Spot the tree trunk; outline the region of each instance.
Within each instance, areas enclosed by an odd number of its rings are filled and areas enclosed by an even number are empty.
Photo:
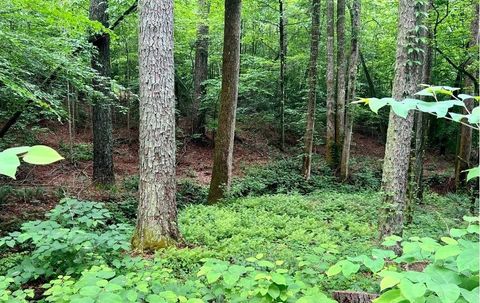
[[[376,96],[376,92],[374,84],[370,74],[364,57],[362,52],[360,50],[359,52],[360,60],[364,71],[368,86],[368,89],[369,97],[374,97]]]
[[[340,161],[341,149],[342,149],[345,132],[345,108],[346,86],[346,68],[347,66],[345,58],[345,0],[337,0],[337,22],[336,26],[337,32],[337,72],[336,77],[337,81],[336,90],[336,101],[335,146],[335,155],[336,161],[335,165],[339,165]]]
[[[214,157],[211,181],[208,198],[208,203],[214,203],[223,198],[226,192],[230,187],[231,182],[235,124],[238,93],[238,88],[240,57],[240,33],[241,11],[241,0],[225,0],[225,14],[224,37],[223,61],[222,74],[222,85],[220,99],[220,109],[218,121],[218,128],[215,139]]]
[[[200,21],[197,27],[197,37],[195,53],[194,78],[194,94],[192,110],[192,134],[204,134],[205,115],[200,109],[202,101],[206,93],[206,89],[204,83],[208,78],[208,57],[209,35],[209,29],[208,20],[207,20],[210,8],[210,4],[205,0],[198,0],[198,6]]]
[[[336,136],[335,131],[335,81],[334,42],[334,0],[327,0],[327,56],[326,84],[327,90],[327,98],[326,103],[327,107],[326,136],[326,160],[328,165],[333,168],[335,165],[335,140]]]
[[[471,167],[470,162],[471,158],[472,142],[472,129],[466,126],[462,125],[460,127],[460,139],[455,164],[455,187],[457,191],[466,185],[466,177],[467,173],[463,172]],[[472,37],[468,47],[472,47],[478,45],[479,35],[479,4],[475,4],[475,17],[472,22],[471,31]],[[472,82],[470,78],[466,78],[466,88],[472,87],[471,92],[476,96],[479,94],[477,86]],[[473,99],[467,99],[465,104],[469,112],[471,112],[475,105]],[[475,70],[475,74],[478,74],[478,66]],[[464,114],[468,113],[465,109]]]
[[[320,9],[320,0],[312,0],[312,13],[311,34],[310,57],[308,77],[309,92],[308,95],[308,101],[307,122],[305,136],[305,142],[303,162],[303,175],[307,181],[310,177],[312,159],[312,155],[314,132],[315,117],[316,95],[318,50],[319,39]]]
[[[382,212],[380,216],[379,229],[380,239],[392,234],[401,235],[403,231],[404,212],[406,203],[407,179],[411,146],[410,145],[412,135],[413,119],[413,112],[409,113],[406,119],[398,116],[391,110],[390,112],[382,180],[383,202]],[[413,95],[416,89],[416,66],[406,62],[414,62],[414,52],[409,53],[408,49],[414,47],[416,18],[415,1],[405,0],[399,0],[399,18],[397,40],[395,75],[392,93],[394,98],[399,101]]]
[[[113,145],[112,122],[112,113],[110,101],[107,98],[110,89],[109,85],[110,69],[110,38],[108,33],[103,33],[94,40],[93,45],[96,51],[92,59],[92,68],[96,70],[100,76],[106,78],[102,80],[94,80],[93,86],[97,91],[102,92],[104,96],[94,101],[92,109],[93,147],[93,180],[95,184],[104,185],[109,185],[115,182],[113,163]],[[108,13],[107,15],[108,4],[108,0],[91,0],[90,7],[90,19],[101,23],[108,28]]]
[[[143,251],[151,251],[171,245],[181,239],[177,224],[177,209],[175,197],[176,190],[175,173],[175,106],[174,83],[173,22],[173,0],[158,1],[154,0],[141,0],[139,4],[140,11],[139,16],[140,23],[139,42],[139,79],[140,93],[139,154],[140,162],[139,197],[138,214],[136,228],[132,240],[133,249]]]
[[[348,179],[349,175],[349,166],[351,142],[353,126],[353,119],[352,110],[350,103],[355,99],[355,90],[358,65],[360,29],[361,0],[354,0],[352,4],[351,13],[352,33],[351,46],[348,74],[347,91],[347,97],[345,125],[345,132],[341,156],[340,170],[341,180],[344,181]]]
[[[279,55],[280,59],[280,77],[279,81],[280,101],[280,124],[281,150],[285,150],[285,101],[286,97],[285,92],[285,80],[286,58],[286,53],[287,49],[286,42],[285,23],[284,4],[284,0],[279,0],[279,15],[280,13],[279,22],[279,45],[280,51]]]

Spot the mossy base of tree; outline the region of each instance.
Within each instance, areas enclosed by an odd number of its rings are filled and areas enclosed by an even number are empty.
[[[148,228],[143,228],[140,235],[138,229],[134,234],[131,240],[132,250],[137,251],[154,251],[173,246],[176,246],[178,242],[177,240],[165,235],[159,235],[158,232]]]

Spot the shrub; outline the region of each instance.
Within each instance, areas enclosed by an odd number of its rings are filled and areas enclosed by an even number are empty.
[[[398,256],[391,250],[374,250],[372,254],[373,258],[363,255],[338,262],[327,270],[327,275],[333,276],[341,273],[345,276],[349,276],[357,272],[361,269],[373,273],[375,277],[380,278],[380,291],[384,292],[374,302],[379,303],[402,302],[440,302],[445,303],[464,302],[475,303],[479,301],[479,261],[478,256],[480,252],[478,238],[480,231],[478,223],[479,217],[464,217],[469,226],[460,229],[452,228],[449,236],[442,237],[437,241],[429,237],[411,237],[407,240],[394,236],[387,237],[382,244],[386,247],[395,247],[400,244],[403,252]]]
[[[50,277],[61,274],[76,274],[98,262],[107,262],[125,250],[129,249],[129,241],[131,230],[131,226],[123,224],[106,225],[111,216],[101,203],[63,199],[59,205],[48,213],[45,221],[32,221],[22,224],[20,232],[16,231],[0,239],[0,247],[5,246],[12,248],[16,246],[22,249],[31,250],[31,254],[20,263],[9,270],[8,274],[18,283],[22,283],[41,277]]]

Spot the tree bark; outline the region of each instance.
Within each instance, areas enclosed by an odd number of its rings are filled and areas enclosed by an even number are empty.
[[[93,101],[92,110],[93,146],[93,180],[95,184],[102,185],[109,185],[115,182],[113,162],[113,145],[112,122],[112,113],[110,101],[107,96],[109,95],[110,61],[110,38],[108,33],[102,33],[101,36],[95,37],[93,44],[96,51],[92,57],[92,66],[103,79],[94,79],[93,84],[94,89],[102,93],[104,96]],[[108,29],[108,0],[91,0],[90,5],[90,19],[101,23]]]
[[[204,134],[205,122],[205,115],[200,109],[202,101],[206,93],[206,88],[204,83],[208,78],[208,58],[209,36],[208,16],[210,8],[210,4],[205,0],[198,0],[198,6],[200,21],[197,27],[197,37],[195,53],[194,82],[194,94],[192,110],[192,134]]]
[[[346,87],[346,70],[347,66],[345,58],[345,0],[337,0],[337,21],[336,25],[337,35],[337,70],[336,77],[337,81],[336,90],[336,100],[335,147],[335,157],[337,160],[335,164],[338,165],[340,162],[341,153],[345,132],[345,109]]]
[[[285,150],[285,101],[286,97],[285,86],[285,78],[286,60],[287,44],[286,46],[285,19],[284,4],[284,0],[279,0],[279,45],[280,51],[279,55],[280,59],[280,77],[279,81],[280,101],[280,124],[281,150]]]
[[[398,116],[391,110],[390,112],[382,180],[383,202],[382,212],[380,216],[379,229],[380,239],[392,234],[401,235],[403,231],[404,212],[406,203],[407,179],[411,146],[410,145],[412,135],[413,119],[413,114],[411,111],[405,119]],[[399,101],[413,95],[416,89],[416,68],[414,64],[414,50],[409,53],[408,49],[415,46],[415,28],[416,18],[415,1],[405,0],[399,0],[399,14],[395,74],[392,93],[394,98]]]
[[[214,203],[223,198],[230,187],[232,174],[232,165],[236,112],[238,93],[238,88],[240,57],[241,7],[241,0],[225,0],[224,48],[223,53],[222,80],[222,85],[220,99],[220,108],[218,122],[218,129],[216,133],[212,174],[208,198],[208,203]]]
[[[175,197],[176,190],[175,173],[175,116],[173,30],[173,0],[141,0],[139,4],[140,11],[139,18],[140,22],[139,41],[139,75],[140,95],[139,152],[140,162],[139,197],[138,214],[136,227],[132,240],[133,249],[141,251],[149,251],[159,249],[173,244],[181,239],[177,224],[177,209]]]
[[[455,164],[455,187],[457,191],[466,185],[466,177],[467,173],[463,171],[471,168],[470,159],[471,161],[472,139],[472,129],[466,126],[462,125],[460,127],[460,139]],[[479,44],[479,3],[474,6],[476,11],[474,20],[472,22],[471,31],[472,37],[468,47],[473,47]],[[468,77],[466,80],[466,87],[472,87],[471,92],[476,96],[479,94],[477,85]],[[469,99],[464,101],[468,111],[464,109],[464,114],[471,112],[475,105],[473,99]],[[475,73],[478,74],[478,68],[477,66]]]
[[[353,0],[351,11],[351,33],[352,31],[351,47],[348,73],[347,90],[347,97],[345,125],[345,132],[341,154],[340,171],[341,180],[344,181],[348,179],[349,175],[349,166],[351,142],[352,138],[353,122],[352,107],[351,109],[350,103],[355,99],[355,90],[358,65],[360,29],[361,0]]]
[[[326,102],[327,107],[326,136],[326,162],[330,167],[334,168],[335,164],[335,140],[336,136],[335,131],[335,81],[334,42],[334,0],[327,0],[327,40],[326,49],[327,47],[326,55],[327,65],[326,74],[327,99]]]
[[[310,56],[308,76],[308,84],[309,88],[308,99],[307,122],[305,136],[305,141],[302,173],[307,181],[310,177],[311,171],[314,130],[315,118],[316,96],[318,50],[319,39],[320,9],[320,0],[312,0],[312,11],[311,34]]]

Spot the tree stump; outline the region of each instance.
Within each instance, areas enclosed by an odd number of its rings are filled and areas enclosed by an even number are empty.
[[[372,294],[363,292],[343,291],[334,291],[333,294],[333,298],[339,303],[368,303],[373,302],[371,301],[379,296],[376,294]]]

